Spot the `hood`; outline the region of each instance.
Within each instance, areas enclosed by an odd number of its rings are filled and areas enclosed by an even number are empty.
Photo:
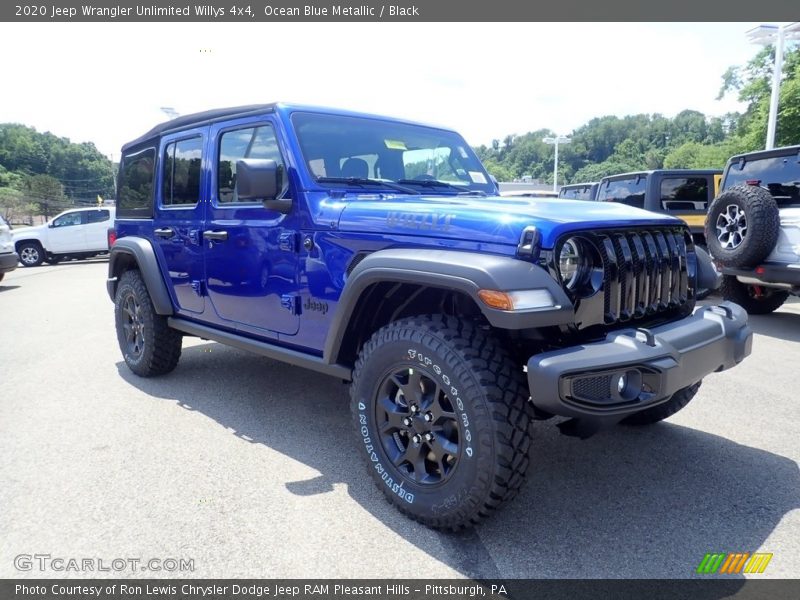
[[[31,237],[31,235],[36,235],[47,230],[48,226],[45,222],[45,224],[36,226],[25,227],[12,230],[11,233],[12,237],[15,241],[22,238]]]
[[[339,222],[340,231],[363,232],[384,231],[388,233],[403,234],[488,243],[518,245],[523,229],[535,225],[541,234],[542,248],[552,248],[556,240],[564,234],[573,231],[636,226],[666,226],[682,224],[678,218],[613,203],[559,199],[448,196],[348,195]]]

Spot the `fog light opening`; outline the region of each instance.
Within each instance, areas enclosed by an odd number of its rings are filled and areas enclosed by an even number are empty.
[[[612,391],[617,396],[627,401],[633,400],[639,397],[642,392],[643,385],[641,372],[635,369],[616,374],[612,381]]]

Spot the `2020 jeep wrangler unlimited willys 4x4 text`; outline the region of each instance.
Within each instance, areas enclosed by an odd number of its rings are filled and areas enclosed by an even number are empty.
[[[562,432],[583,437],[615,423],[650,424],[672,415],[691,401],[705,375],[735,366],[750,353],[752,335],[744,311],[734,303],[695,308],[696,288],[713,286],[714,270],[697,259],[689,230],[677,219],[620,205],[554,200],[500,198],[495,184],[463,138],[451,131],[397,120],[337,111],[275,104],[215,110],[171,120],[123,147],[114,245],[110,255],[108,292],[114,302],[118,341],[127,364],[137,375],[152,376],[170,372],[178,363],[183,335],[199,336],[351,381],[351,405],[359,448],[374,479],[390,501],[408,515],[430,526],[455,529],[475,523],[518,492],[528,467],[531,421],[560,415]]]

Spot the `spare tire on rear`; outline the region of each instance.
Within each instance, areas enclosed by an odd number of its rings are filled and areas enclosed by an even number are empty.
[[[709,252],[718,261],[727,267],[748,267],[757,265],[769,255],[777,242],[780,226],[780,220],[778,207],[772,195],[766,190],[757,186],[741,185],[728,188],[714,200],[709,210],[705,225],[705,234]]]

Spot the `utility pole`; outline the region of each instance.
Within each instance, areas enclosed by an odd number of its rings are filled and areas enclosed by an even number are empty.
[[[567,144],[571,142],[571,138],[557,135],[553,137],[545,137],[542,141],[547,144],[554,145],[554,174],[553,189],[554,193],[558,193],[558,150],[559,144]]]
[[[787,40],[800,40],[800,21],[785,26],[767,25],[761,25],[750,30],[746,34],[752,43],[764,46],[775,45],[775,59],[773,71],[771,95],[765,148],[768,150],[774,148],[775,144],[777,118],[783,62],[784,47]]]

